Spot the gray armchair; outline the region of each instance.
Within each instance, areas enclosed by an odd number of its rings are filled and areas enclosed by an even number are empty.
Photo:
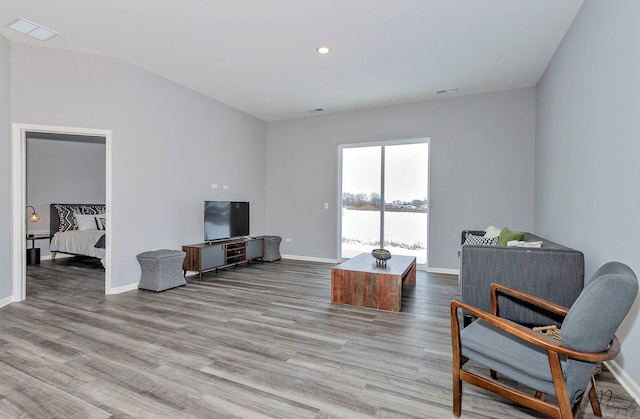
[[[453,354],[453,414],[459,417],[461,413],[462,381],[479,386],[532,409],[555,418],[573,418],[579,407],[584,393],[591,381],[591,387],[588,394],[595,415],[601,416],[600,407],[596,395],[593,373],[598,363],[614,358],[619,353],[619,344],[615,332],[633,304],[638,291],[638,281],[632,270],[627,266],[618,262],[610,262],[598,269],[570,309],[498,284],[491,284],[491,314],[456,300],[451,303],[451,323]],[[506,293],[528,304],[536,305],[564,317],[561,327],[562,341],[557,341],[509,320],[498,317],[499,311],[497,295]],[[532,389],[533,397],[496,380],[499,374]],[[463,368],[469,359],[489,368],[489,378]],[[462,330],[459,324],[459,315],[465,312],[479,318]],[[555,403],[546,402],[541,398],[544,393],[555,397]]]

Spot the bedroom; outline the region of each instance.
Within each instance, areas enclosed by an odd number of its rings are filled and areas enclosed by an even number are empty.
[[[29,132],[26,139],[26,202],[33,207],[40,216],[38,222],[27,222],[27,234],[46,235],[50,233],[50,203],[87,203],[104,204],[106,197],[106,162],[105,139],[100,137],[33,132]],[[40,258],[44,260],[53,259],[48,240],[37,240],[35,245],[40,248]],[[103,252],[89,250],[85,254],[97,257]],[[56,258],[67,257],[71,255],[59,253]]]

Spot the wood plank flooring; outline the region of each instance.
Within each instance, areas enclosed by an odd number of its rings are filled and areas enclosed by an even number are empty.
[[[137,290],[117,295],[104,295],[103,270],[90,260],[59,259],[54,263],[47,261],[28,269],[27,300],[0,308],[0,417],[41,418],[190,418],[451,418],[451,358],[448,303],[459,295],[455,276],[418,273],[416,287],[405,287],[401,314],[330,303],[330,264],[284,260],[206,274],[201,281],[189,278],[187,286],[159,293]],[[519,418],[542,417],[489,393],[463,384],[462,418]],[[640,417],[630,396],[605,371],[598,378],[604,417]],[[584,402],[580,417],[594,418],[589,406]]]

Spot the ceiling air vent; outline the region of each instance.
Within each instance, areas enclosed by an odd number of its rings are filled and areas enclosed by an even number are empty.
[[[8,27],[16,31],[21,33],[32,37],[42,41],[45,41],[59,34],[58,33],[42,26],[27,20],[23,18],[19,18],[12,22]]]

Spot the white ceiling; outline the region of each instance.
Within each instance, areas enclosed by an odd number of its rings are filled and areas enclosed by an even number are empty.
[[[308,109],[323,108],[329,113],[434,99],[436,90],[458,87],[463,95],[532,86],[536,84],[583,2],[574,0],[209,0],[1,0],[0,5],[0,33],[14,42],[118,57],[266,121],[309,116]],[[6,28],[18,17],[22,17],[58,32],[57,36],[44,43]],[[320,56],[314,49],[324,43],[333,49],[327,56]]]

